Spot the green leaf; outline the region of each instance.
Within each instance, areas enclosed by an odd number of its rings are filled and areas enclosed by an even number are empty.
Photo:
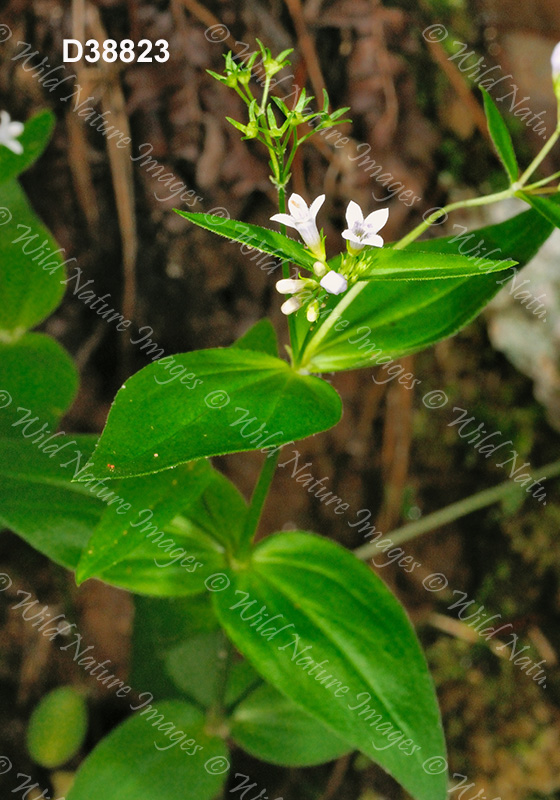
[[[395,777],[418,800],[444,800],[447,792],[445,769],[439,774],[430,774],[431,765],[445,756],[445,747],[433,684],[415,633],[402,607],[377,576],[342,547],[316,536],[297,532],[269,537],[255,549],[250,565],[231,574],[231,588],[213,595],[219,620],[236,646],[274,687],[312,715],[350,746],[361,750]]]
[[[147,540],[148,536],[153,533],[153,526],[145,528],[146,541],[119,563],[101,573],[97,577],[104,581],[140,594],[164,597],[198,595],[206,591],[205,579],[216,573],[222,573],[226,564],[223,551],[213,538],[208,537],[195,525],[188,520],[178,516],[161,531],[157,532],[154,540]],[[156,548],[161,547],[163,552]]]
[[[203,228],[226,238],[249,246],[261,252],[272,255],[282,260],[290,261],[303,268],[312,271],[316,258],[299,242],[278,232],[263,227],[221,217],[215,215],[196,212],[185,212],[174,208],[174,210],[180,215]]]
[[[136,596],[134,600],[135,609],[132,645],[131,668],[129,678],[131,684],[139,693],[147,687],[157,700],[166,699],[184,699],[184,693],[179,690],[166,670],[166,659],[169,653],[179,647],[184,641],[202,633],[217,631],[218,623],[211,601],[211,594],[207,591],[204,595],[186,598],[160,598]]]
[[[19,155],[13,153],[4,146],[0,146],[0,184],[18,176],[39,158],[50,140],[55,121],[54,115],[49,111],[41,111],[25,123],[23,134],[17,140],[23,145],[23,153]],[[4,186],[0,191],[3,192]]]
[[[509,131],[501,115],[489,94],[483,87],[480,87],[482,92],[485,112],[487,120],[489,132],[496,149],[498,155],[512,183],[517,181],[519,172],[512,141]]]
[[[507,273],[498,278],[493,274],[484,274],[487,253],[496,258],[511,258],[523,265],[529,262],[552,232],[552,226],[534,211],[527,211],[499,224],[485,227],[469,233],[411,244],[406,251],[430,251],[466,255],[470,250],[482,252],[480,276],[459,279],[440,279],[410,283],[393,281],[359,282],[340,298],[331,298],[328,307],[335,312],[321,318],[309,334],[301,355],[301,367],[315,373],[339,371],[383,363],[420,350],[456,333],[473,319],[502,287]],[[309,328],[304,314],[298,313],[298,330],[301,338]]]
[[[38,764],[49,769],[60,767],[70,760],[81,748],[87,732],[87,707],[82,694],[71,687],[59,687],[43,697],[32,713],[27,732],[27,748],[32,759]]]
[[[254,325],[241,337],[231,347],[262,352],[272,356],[278,356],[278,342],[276,332],[272,324],[268,318],[263,318]]]
[[[74,569],[78,562],[80,555],[103,511],[103,504],[79,484],[71,484],[72,466],[60,467],[76,457],[76,452],[84,453],[84,464],[93,449],[96,437],[78,436],[58,436],[48,441],[49,437],[33,446],[32,440],[0,439],[0,527],[10,528],[35,548],[56,562],[70,569]],[[45,453],[38,449],[38,445],[44,445]]]
[[[166,377],[160,361],[148,366],[130,378],[117,394],[93,459],[93,473],[100,478],[131,477],[160,471],[197,458],[258,449],[273,448],[330,428],[341,418],[341,401],[335,390],[324,381],[295,372],[286,362],[262,353],[233,348],[198,351],[173,357],[175,362],[197,376],[198,385],[189,391],[178,383],[160,384]]]
[[[523,192],[518,192],[517,196],[522,198],[526,202],[545,219],[556,227],[560,229],[560,207],[558,204],[558,195],[555,202],[550,199],[540,196]]]
[[[223,657],[225,656],[225,637],[222,631],[200,632],[177,645],[168,652],[165,659],[165,666],[175,685],[189,697],[194,699],[204,707],[209,708],[215,700]],[[260,682],[260,678],[248,662],[237,660],[230,666],[225,700],[226,706],[234,703],[240,695],[253,685]]]
[[[318,765],[337,758],[348,752],[351,748],[309,714],[282,694],[269,685],[261,685],[237,706],[230,720],[231,734],[233,741],[252,755],[261,760],[282,766],[302,767]]]
[[[74,472],[87,464],[96,437],[65,436],[33,445],[31,440],[0,439],[0,526],[12,529],[32,546],[57,563],[74,571],[86,546],[108,503],[116,503],[115,513],[126,504],[125,492],[135,485],[133,480],[112,486],[108,493],[92,484],[93,493],[84,483],[71,483]],[[204,580],[207,576],[221,572],[224,566],[224,550],[219,541],[184,517],[177,516],[160,531],[148,521],[141,506],[129,510],[126,517],[144,536],[143,542],[122,561],[96,576],[109,583],[139,593],[160,596],[196,595],[206,591]],[[96,496],[97,490],[103,493],[105,502]],[[44,451],[39,450],[39,445],[45,445]]]
[[[38,324],[56,308],[64,292],[64,269],[59,254],[49,257],[48,253],[56,253],[58,246],[47,230],[40,222],[30,207],[26,197],[15,179],[0,186],[0,245],[0,296],[2,300],[0,308],[0,340],[7,341],[19,337],[27,330]],[[46,241],[45,248],[40,246]],[[45,261],[41,266],[38,261]]]
[[[70,406],[76,394],[78,377],[73,361],[62,347],[52,337],[31,333],[11,343],[0,343],[0,389],[12,397],[11,405],[0,410],[0,436],[14,437],[31,436],[35,432],[38,436],[44,424],[53,432],[61,417]]]
[[[460,255],[453,255],[445,253],[416,252],[404,250],[394,250],[390,248],[372,248],[361,258],[365,267],[364,272],[360,271],[360,280],[418,280],[448,278],[460,278],[482,274],[475,259]],[[511,260],[494,260],[490,259],[484,262],[484,274],[504,270],[518,263]]]
[[[153,476],[146,476],[122,483],[119,487],[127,502],[135,512],[140,509],[143,515],[135,514],[137,518],[159,530],[196,501],[213,478],[214,470],[207,461],[203,460],[183,465],[176,470],[159,473]],[[107,505],[101,519],[82,554],[76,573],[76,579],[79,584],[123,560],[146,539],[146,534],[138,527],[132,527],[130,514],[123,515]],[[87,471],[77,481],[87,480],[90,476]]]
[[[199,711],[185,703],[168,701],[138,711],[101,741],[79,769],[66,800],[89,800],[106,797],[112,800],[175,800],[212,800],[219,792],[226,778],[229,765],[225,743],[220,739],[204,732],[204,718]]]
[[[187,519],[202,533],[220,543],[225,550],[232,554],[236,552],[243,533],[245,520],[247,513],[247,503],[237,489],[222,473],[214,469],[211,480],[200,495],[189,507],[183,510],[182,516]]]

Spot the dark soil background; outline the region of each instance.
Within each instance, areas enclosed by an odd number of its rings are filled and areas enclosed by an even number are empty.
[[[295,162],[292,189],[312,198],[326,191],[323,213],[328,246],[336,247],[347,202],[352,198],[371,211],[386,191],[352,160],[360,143],[370,143],[371,155],[420,199],[411,208],[392,198],[385,240],[398,238],[420,221],[422,213],[449,200],[501,186],[500,167],[487,139],[480,97],[445,50],[456,39],[511,74],[536,110],[545,109],[550,131],[556,114],[548,58],[560,34],[560,0],[384,0],[249,0],[245,2],[178,0],[34,1],[3,2],[0,19],[13,29],[13,39],[1,45],[0,104],[18,121],[47,106],[58,116],[55,135],[45,155],[22,179],[33,206],[100,295],[110,291],[114,304],[168,353],[228,345],[263,315],[270,315],[285,343],[286,330],[272,276],[258,269],[237,247],[190,225],[171,211],[175,202],[150,173],[131,160],[144,142],[153,145],[152,156],[198,197],[194,211],[226,207],[231,217],[266,226],[276,207],[264,152],[252,142],[243,142],[223,117],[243,118],[244,110],[234,94],[208,76],[205,69],[222,70],[222,54],[234,41],[251,45],[258,36],[275,52],[293,46],[292,67],[298,82],[316,92],[326,84],[334,107],[350,105],[353,124],[343,127],[350,143],[338,150],[321,141]],[[560,648],[559,487],[550,481],[545,508],[529,497],[474,513],[405,545],[423,567],[409,575],[392,566],[379,571],[410,612],[426,649],[438,689],[449,747],[451,772],[462,773],[488,798],[535,800],[560,797],[560,682],[556,660]],[[518,450],[536,469],[558,457],[559,420],[534,399],[532,382],[491,346],[484,317],[452,339],[402,362],[421,380],[421,393],[394,383],[375,385],[372,369],[332,376],[344,402],[344,419],[334,430],[303,443],[297,448],[353,511],[346,519],[334,515],[280,469],[260,528],[263,535],[280,527],[315,530],[351,548],[364,544],[363,536],[347,524],[359,509],[371,509],[377,528],[386,532],[506,479],[504,471],[479,456],[448,427],[452,407],[428,410],[420,400],[426,390],[444,389],[455,404],[513,439]],[[81,670],[8,608],[8,598],[0,594],[0,752],[45,785],[64,787],[65,774],[51,775],[31,763],[24,744],[26,723],[35,704],[52,687],[86,681]],[[71,577],[7,531],[0,539],[0,563],[24,589],[74,616],[85,636],[123,678],[127,675],[134,607],[129,595],[92,580],[77,590]],[[71,351],[81,371],[81,392],[62,426],[67,431],[99,432],[123,378],[150,363],[149,354],[120,335],[68,292],[63,304],[43,327]],[[171,59],[163,64],[66,65],[66,69],[121,130],[131,129],[131,152],[115,149],[71,112],[71,82],[50,94],[14,60],[18,41],[27,42],[53,65],[61,65],[63,37],[83,38],[84,27],[92,37],[169,39]],[[403,798],[405,794],[366,758],[353,756],[320,768],[299,771],[274,769],[238,754],[235,767],[267,787],[268,797],[366,800]],[[426,593],[421,580],[433,571],[446,574],[450,584],[511,623],[536,660],[547,659],[546,690],[488,647],[446,609],[451,597]],[[91,725],[84,751],[65,770],[71,773],[98,740],[125,714],[125,707],[90,678]],[[260,456],[242,455],[216,461],[248,497],[258,474]],[[510,120],[520,157],[528,160],[542,142],[517,120]],[[438,22],[452,31],[446,43],[426,44],[421,31]],[[220,45],[204,32],[220,22],[233,37]],[[545,164],[551,171],[560,169],[558,154]],[[452,232],[452,221],[436,231]]]

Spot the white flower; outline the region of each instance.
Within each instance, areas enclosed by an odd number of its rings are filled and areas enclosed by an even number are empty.
[[[301,308],[301,302],[298,298],[294,296],[285,301],[281,307],[282,314],[289,315],[297,311]]]
[[[552,76],[554,82],[560,75],[560,41],[555,47],[552,53],[551,58]]]
[[[327,292],[337,295],[347,290],[347,280],[340,274],[334,271],[330,271],[321,279],[320,284]]]
[[[12,122],[10,115],[7,111],[0,111],[0,145],[3,145],[15,154],[19,155],[23,153],[23,145],[16,139],[24,132],[24,125],[20,122]]]
[[[305,281],[298,279],[280,279],[276,284],[276,288],[279,293],[284,294],[294,294],[302,290],[305,285]]]
[[[364,219],[360,206],[355,201],[350,201],[347,208],[346,217],[348,228],[342,232],[342,237],[351,242],[350,248],[356,252],[360,250],[366,245],[382,247],[384,243],[383,238],[378,235],[378,231],[386,224],[389,213],[389,209],[382,209],[372,212]]]
[[[312,252],[321,257],[324,257],[323,247],[320,234],[317,228],[316,219],[317,214],[325,199],[325,194],[321,195],[314,200],[310,207],[300,195],[293,193],[288,200],[288,207],[291,214],[279,213],[272,216],[271,220],[276,221],[297,230],[303,240]]]

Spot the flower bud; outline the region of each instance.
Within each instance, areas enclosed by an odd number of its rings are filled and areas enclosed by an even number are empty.
[[[276,284],[276,288],[279,293],[284,294],[294,294],[304,288],[305,284],[304,280],[296,279],[280,279]]]
[[[347,290],[347,280],[340,274],[334,271],[330,271],[321,279],[320,284],[327,292],[337,295]]]
[[[308,307],[306,315],[309,322],[314,322],[318,319],[319,313],[319,305],[316,301]]]
[[[320,261],[316,261],[313,266],[313,270],[316,276],[321,277],[325,275],[327,271],[327,267],[324,263]]]
[[[301,308],[301,304],[300,300],[296,297],[291,297],[286,301],[282,304],[281,308],[282,314],[289,315],[297,311]]]

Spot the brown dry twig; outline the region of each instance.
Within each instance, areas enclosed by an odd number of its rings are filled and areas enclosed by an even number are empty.
[[[313,40],[308,31],[303,12],[301,0],[287,0],[285,1],[295,26],[299,47],[306,65],[309,76],[313,89],[317,98],[320,99],[325,88],[325,81],[321,69]]]

